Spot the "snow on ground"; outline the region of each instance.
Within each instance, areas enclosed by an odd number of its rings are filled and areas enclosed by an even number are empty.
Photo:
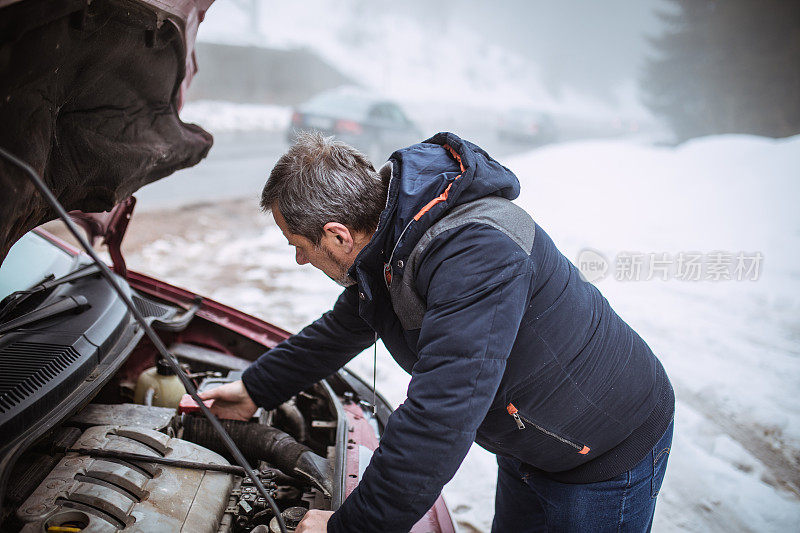
[[[800,405],[796,400],[800,385],[800,212],[794,204],[800,195],[800,137],[778,141],[746,136],[722,136],[695,140],[676,148],[653,147],[628,141],[579,142],[548,147],[502,162],[519,176],[523,191],[518,203],[526,208],[568,257],[577,264],[581,251],[590,247],[609,269],[605,277],[594,281],[617,312],[641,334],[663,362],[678,394],[674,444],[655,519],[655,531],[778,531],[795,529],[800,518]],[[254,220],[225,227],[215,220],[199,220],[193,232],[159,239],[128,258],[130,266],[244,309],[294,331],[329,308],[340,289],[311,266],[298,267],[279,230],[253,208]],[[484,532],[490,528],[497,466],[492,455],[475,445],[444,494],[457,520]],[[379,346],[377,386],[395,406],[405,399],[408,377]],[[699,281],[677,279],[678,256],[698,255],[702,261]],[[349,365],[364,377],[371,376],[373,355],[368,349]],[[738,253],[745,259],[758,257],[758,273],[736,271]],[[639,281],[618,279],[631,274],[625,267],[643,259]],[[724,275],[726,269],[733,279],[707,280]],[[651,263],[657,279],[647,280]],[[651,252],[660,263],[651,262]]]
[[[260,104],[247,104],[213,100],[200,100],[186,103],[181,110],[180,115],[183,122],[201,124],[204,128],[215,133],[239,131],[283,131],[289,124],[291,113],[290,108],[283,106]]]
[[[703,138],[673,149],[607,141],[574,143],[548,147],[504,163],[519,176],[523,188],[519,201],[574,263],[584,248],[598,250],[610,262],[607,277],[596,282],[617,312],[643,336],[666,366],[678,396],[675,443],[656,518],[656,530],[725,531],[737,530],[772,531],[795,528],[800,515],[798,500],[798,459],[800,455],[800,404],[792,400],[800,389],[800,217],[794,202],[800,194],[800,137],[781,142],[741,136]],[[613,261],[622,253],[671,259],[674,270],[680,252],[700,252],[709,265],[716,251],[731,252],[735,272],[735,256],[742,250],[748,258],[758,251],[764,256],[758,281],[683,281],[676,279],[644,279],[650,273],[645,260],[640,281],[617,281],[616,276],[627,263]],[[490,455],[475,447],[446,494],[454,505],[475,500],[478,486],[495,469]],[[462,515],[474,524],[489,525],[488,518],[474,507]],[[774,486],[789,483],[795,492]]]

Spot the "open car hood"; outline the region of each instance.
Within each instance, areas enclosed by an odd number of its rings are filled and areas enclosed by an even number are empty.
[[[197,125],[183,123],[178,116],[186,89],[196,71],[194,45],[197,28],[212,0],[0,0],[0,145],[36,169],[68,211],[100,212],[109,210],[143,186],[200,161],[208,153],[213,137]],[[56,217],[21,170],[0,158],[0,264],[15,241],[31,229]]]

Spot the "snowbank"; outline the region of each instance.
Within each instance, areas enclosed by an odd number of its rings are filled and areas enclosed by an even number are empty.
[[[800,213],[795,204],[800,195],[800,137],[779,141],[740,136],[702,138],[676,148],[659,148],[628,142],[584,142],[553,146],[502,162],[518,174],[523,187],[518,203],[526,208],[571,260],[576,261],[581,250],[589,247],[609,260],[609,275],[595,282],[619,314],[639,332],[663,361],[678,395],[674,445],[656,514],[655,531],[748,531],[793,530],[800,519],[798,488],[800,445],[800,343]],[[205,230],[201,219],[195,235],[161,239],[128,260],[132,268],[149,272],[244,309],[294,331],[329,308],[340,289],[311,266],[297,267],[280,231],[263,216],[250,234],[240,227],[220,228],[212,220]],[[614,262],[620,252],[667,253],[672,260],[681,252],[699,252],[708,263],[712,251],[762,253],[758,280],[682,281],[675,279],[674,263],[665,280],[617,281]],[[496,472],[495,457],[475,445],[444,493],[456,519],[488,532],[491,523]],[[377,386],[395,406],[405,399],[408,377],[379,346]],[[367,350],[351,363],[352,368],[367,378],[372,372],[372,352]]]
[[[659,148],[622,142],[586,142],[553,146],[505,162],[519,177],[523,187],[518,203],[526,208],[573,263],[585,248],[597,250],[611,262],[609,275],[596,283],[618,313],[642,335],[663,362],[677,391],[676,440],[657,514],[656,530],[726,531],[737,530],[769,531],[793,529],[800,515],[798,500],[798,452],[800,448],[800,403],[793,401],[800,389],[800,211],[795,204],[800,195],[800,137],[778,141],[746,136],[720,136],[694,140],[676,148]],[[683,281],[676,278],[677,256],[682,252],[696,252],[709,263],[715,251],[731,252],[734,265],[736,253],[763,254],[758,280],[718,280]],[[623,252],[666,255],[672,262],[666,281],[658,279],[635,281],[617,281],[612,261]],[[481,457],[475,466],[460,471],[475,482],[489,475],[493,465]],[[450,487],[452,502],[471,481],[463,478]],[[783,487],[788,479],[794,492]]]
[[[291,117],[291,108],[283,106],[260,104],[246,104],[212,100],[201,100],[186,103],[180,113],[181,120],[188,123],[197,123],[207,130],[216,133],[238,131],[282,131],[287,128]]]
[[[520,177],[523,192],[516,202],[525,207],[574,263],[583,249],[595,249],[609,261],[609,275],[596,283],[618,313],[642,335],[663,362],[677,391],[678,401],[673,449],[655,520],[655,531],[775,531],[792,529],[800,518],[797,478],[800,443],[800,403],[791,400],[800,390],[800,347],[798,343],[800,308],[800,212],[794,204],[800,195],[800,137],[779,141],[747,136],[722,136],[699,139],[673,149],[611,141],[581,142],[549,147],[503,162]],[[667,254],[674,261],[679,252],[700,252],[707,260],[713,251],[760,252],[764,256],[758,280],[680,281],[671,270],[665,280],[618,281],[613,270],[614,260],[620,253]],[[495,458],[475,445],[445,494],[459,519],[489,530],[494,489],[486,482],[496,474]]]

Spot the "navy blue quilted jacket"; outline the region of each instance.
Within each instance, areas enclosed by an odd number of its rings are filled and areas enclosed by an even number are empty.
[[[373,343],[376,331],[398,364],[411,375],[407,400],[391,415],[378,447],[358,486],[329,521],[328,531],[408,531],[433,503],[474,442],[495,453],[520,459],[527,467],[564,482],[579,483],[609,479],[633,467],[650,451],[667,427],[673,415],[674,395],[664,370],[646,343],[614,312],[595,286],[582,280],[575,266],[561,254],[544,230],[511,201],[520,194],[517,177],[476,146],[450,133],[441,133],[426,141],[393,153],[387,203],[374,236],[358,256],[349,273],[358,284],[344,290],[331,311],[261,357],[243,375],[245,386],[256,403],[269,409],[330,374]]]

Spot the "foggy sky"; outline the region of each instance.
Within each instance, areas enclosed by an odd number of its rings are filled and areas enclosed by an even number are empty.
[[[601,96],[610,93],[621,80],[636,80],[649,48],[645,39],[645,35],[654,35],[660,32],[661,23],[656,16],[656,10],[669,10],[670,4],[664,0],[571,0],[564,2],[549,0],[509,0],[494,2],[482,0],[455,0],[433,3],[426,0],[410,0],[392,8],[381,2],[364,2],[366,9],[398,9],[405,13],[415,14],[422,24],[437,26],[455,26],[468,31],[482,31],[499,45],[512,49],[532,59],[538,64],[547,88],[556,95],[565,86],[570,85],[584,92]]]

